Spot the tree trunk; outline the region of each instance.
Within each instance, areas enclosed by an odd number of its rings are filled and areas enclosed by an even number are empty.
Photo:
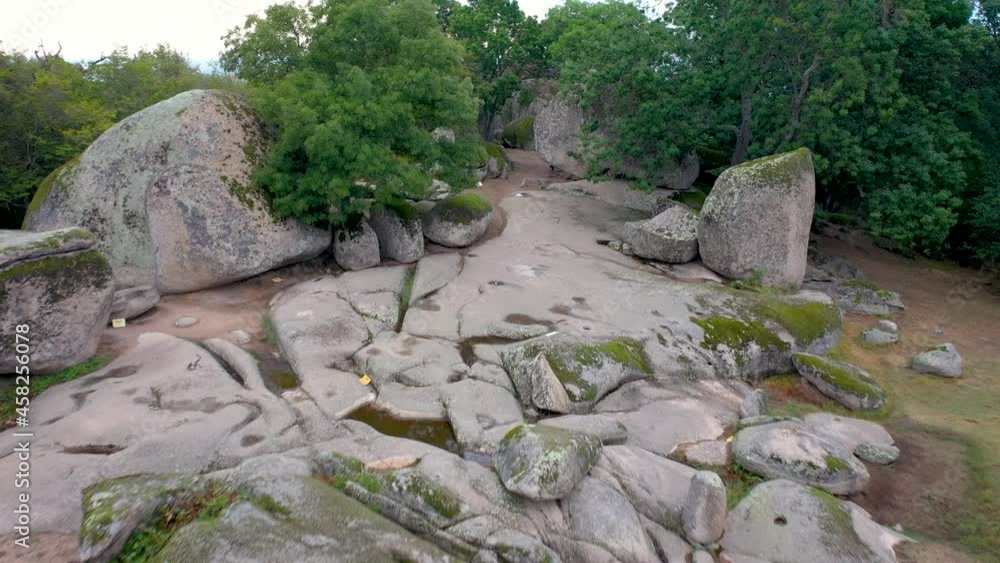
[[[795,139],[800,121],[803,102],[808,92],[811,74],[817,70],[819,66],[819,56],[815,55],[812,64],[804,71],[799,89],[793,99],[789,119],[788,129],[783,144],[788,145]]]
[[[732,165],[740,164],[744,162],[748,159],[749,147],[752,141],[752,92],[748,87],[741,89],[741,123],[736,135],[736,142],[731,160]]]

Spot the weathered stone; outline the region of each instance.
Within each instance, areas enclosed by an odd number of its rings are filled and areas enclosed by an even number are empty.
[[[375,337],[371,343],[354,354],[353,359],[358,371],[371,377],[377,387],[386,382],[398,381],[407,385],[422,387],[449,383],[460,380],[468,369],[455,345],[443,340],[419,338],[405,333],[383,332]]]
[[[362,221],[353,228],[343,228],[336,231],[333,236],[333,250],[336,263],[346,270],[355,271],[375,267],[380,264],[381,259],[378,236],[367,221]]]
[[[6,336],[0,343],[0,373],[13,373],[20,364],[16,359],[24,354],[24,346],[29,349],[31,373],[49,373],[73,366],[93,356],[97,349],[102,332],[108,321],[114,290],[111,265],[101,252],[93,248],[96,240],[83,229],[65,229],[46,233],[31,233],[20,231],[0,231],[0,329]],[[22,335],[23,340],[16,339],[15,335]]]
[[[704,545],[712,544],[721,538],[725,529],[726,519],[726,489],[720,477],[715,473],[708,471],[699,471],[692,477],[682,517],[682,522],[685,535],[690,541]]]
[[[655,189],[651,191],[633,189],[627,180],[612,180],[597,182],[586,180],[577,181],[553,183],[543,188],[548,191],[589,197],[613,205],[643,212],[647,214],[655,215],[675,205],[673,198],[676,192],[665,190]]]
[[[899,294],[893,291],[882,289],[867,280],[854,279],[834,284],[831,292],[835,298],[839,307],[846,312],[874,315],[887,315],[900,312],[906,309]]]
[[[516,396],[516,391],[509,377],[502,367],[495,365],[482,362],[476,362],[469,371],[468,377],[471,379],[486,382],[500,387],[506,390],[512,395]]]
[[[539,354],[526,368],[531,387],[531,404],[540,409],[560,414],[568,414],[571,410],[572,406],[568,395],[562,384],[550,366],[544,354]]]
[[[433,242],[450,247],[466,247],[480,240],[485,234],[492,219],[493,211],[492,205],[483,197],[474,193],[463,193],[448,198],[438,203],[423,217],[423,230],[426,237]]]
[[[855,504],[841,501],[827,493],[785,480],[776,480],[757,485],[728,515],[725,535],[721,541],[723,558],[733,555],[732,561],[820,561],[832,563],[896,563],[893,545],[905,540],[902,536],[874,522],[870,515]]]
[[[520,425],[511,430],[501,441],[494,459],[497,471],[506,488],[516,494],[537,500],[551,500],[565,498],[597,461],[601,450],[601,442],[591,435],[567,431],[557,428],[532,425]]]
[[[377,235],[381,257],[407,264],[420,260],[424,254],[424,238],[420,213],[408,203],[402,203],[398,208],[376,208],[372,210],[369,221],[372,228]]]
[[[811,154],[806,148],[749,162],[728,169],[719,177],[702,210],[698,237],[702,259],[709,268],[729,278],[738,279],[759,278],[764,285],[785,288],[797,288],[802,284],[806,270],[809,236],[815,203],[815,181]]]
[[[160,302],[160,296],[158,291],[151,286],[142,286],[115,291],[112,303],[112,307],[110,315],[112,319],[123,319],[130,320],[139,316],[154,308]]]
[[[698,254],[698,231],[699,217],[691,210],[681,203],[673,203],[664,211],[648,221],[628,223],[624,226],[623,240],[632,247],[634,255],[663,262],[683,264],[694,260]]]
[[[879,329],[867,329],[861,333],[861,338],[863,342],[878,346],[898,343],[900,337],[895,333],[886,331]]]
[[[178,328],[189,328],[199,323],[200,319],[196,317],[185,316],[177,319],[174,324]]]
[[[544,419],[538,422],[543,426],[551,426],[573,431],[592,435],[600,439],[603,445],[614,445],[626,443],[628,436],[627,428],[619,421],[611,417],[603,415],[569,415]]]
[[[563,502],[570,530],[579,537],[584,538],[606,549],[619,560],[640,563],[659,563],[654,546],[644,531],[638,514],[626,498],[611,486],[591,477],[585,477]]]
[[[745,419],[754,417],[763,416],[768,412],[767,397],[767,392],[762,389],[756,389],[746,396],[741,404],[740,411],[740,416]]]
[[[42,184],[25,219],[25,228],[36,231],[81,225],[96,236],[98,248],[110,258],[117,287],[153,286],[162,294],[181,293],[221,285],[315,256],[329,246],[329,232],[272,215],[263,192],[253,186],[251,176],[258,160],[266,153],[265,134],[252,108],[243,98],[229,92],[196,90],[185,92],[130,116],[104,133],[79,157],[56,171]]]
[[[460,382],[444,386],[441,391],[444,404],[457,441],[464,449],[488,453],[494,453],[503,435],[513,426],[524,421],[520,406],[516,398],[503,388],[479,381],[465,380]]]
[[[586,166],[572,155],[580,152],[579,135],[580,126],[583,122],[583,113],[578,104],[563,96],[556,96],[538,110],[534,122],[534,137],[536,149],[541,157],[551,166],[575,178],[586,177]]]
[[[854,455],[866,462],[882,465],[888,465],[895,462],[900,457],[900,451],[897,447],[893,446],[878,445],[870,443],[865,443],[859,445],[854,451]]]
[[[686,562],[692,551],[691,546],[678,534],[668,530],[644,516],[640,515],[641,520],[644,528],[657,548],[657,552],[664,555],[667,563],[680,562]]]
[[[825,395],[853,410],[876,410],[884,406],[888,400],[888,393],[867,372],[853,365],[828,358],[804,353],[798,353],[793,356],[793,361],[799,373]]]
[[[730,460],[728,443],[724,440],[707,440],[686,445],[679,446],[679,450],[686,462],[698,466],[702,466],[725,467],[729,465]]]
[[[923,352],[914,357],[911,365],[913,370],[923,373],[927,373],[944,377],[956,378],[962,376],[962,359],[953,343],[946,343]]]
[[[539,371],[546,372],[543,368],[547,366],[565,390],[571,402],[583,409],[593,404],[624,383],[648,377],[652,372],[642,341],[626,338],[603,340],[580,338],[562,335],[532,340],[501,352],[501,358],[523,402],[528,403],[527,397],[535,398],[534,383],[536,379],[548,385],[552,380],[535,376]],[[538,357],[544,357],[545,365],[538,362]]]
[[[896,334],[898,333],[898,325],[890,320],[883,319],[878,322],[879,329],[889,333]]]
[[[683,532],[683,516],[692,479],[696,473],[694,469],[636,447],[626,446],[606,446],[592,472],[593,476],[621,489],[641,515],[668,529],[679,533]]]
[[[863,444],[869,444],[886,447],[893,446],[894,441],[891,435],[880,425],[871,421],[835,415],[828,413],[811,413],[802,418],[812,432],[833,441],[842,443],[846,451],[855,451],[857,447]]]
[[[821,488],[833,494],[847,495],[862,491],[868,486],[869,474],[865,467],[854,458],[852,449],[845,448],[843,443],[827,439],[814,432],[805,424],[794,422],[778,422],[740,430],[733,443],[733,459],[747,470],[764,476],[770,479],[789,479],[804,484]]]

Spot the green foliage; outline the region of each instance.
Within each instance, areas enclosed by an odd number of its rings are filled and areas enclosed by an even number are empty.
[[[316,22],[318,12],[309,7],[300,7],[290,2],[269,6],[262,17],[256,14],[248,16],[243,26],[234,28],[223,38],[225,47],[220,59],[222,69],[252,83],[272,83],[295,71],[304,69],[308,41]]]
[[[32,376],[29,397],[34,398],[50,388],[60,384],[69,382],[99,370],[108,365],[113,358],[106,356],[96,356],[91,359],[52,375],[46,376],[37,375]],[[10,388],[0,392],[0,427],[14,418],[16,407],[14,389]]]
[[[314,9],[317,24],[311,28],[303,67],[257,89],[255,99],[265,121],[279,132],[268,162],[256,176],[258,183],[269,193],[274,211],[282,217],[294,217],[311,224],[343,224],[364,213],[372,197],[380,206],[404,196],[421,197],[431,184],[431,169],[436,169],[435,177],[459,189],[472,186],[480,149],[475,139],[476,104],[469,79],[463,67],[461,45],[445,36],[436,19],[434,8],[427,0],[405,0],[391,4],[385,0],[331,0]],[[435,142],[430,132],[439,127],[451,128],[458,135],[455,143]]]
[[[904,186],[891,190],[887,189],[876,191],[867,202],[869,228],[872,235],[878,240],[887,241],[894,248],[906,253],[932,254],[938,252],[958,218],[957,210],[962,201],[946,190],[930,193],[922,192],[911,186]]]

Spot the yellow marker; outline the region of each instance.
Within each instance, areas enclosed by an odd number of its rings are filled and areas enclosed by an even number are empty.
[[[727,444],[728,443],[732,443],[734,441],[734,437],[732,436],[731,436],[726,439]]]
[[[371,384],[372,382],[371,378],[367,375],[365,375],[359,379],[359,382],[363,385],[367,386]]]
[[[118,329],[127,327],[126,326],[126,319],[113,319],[112,322],[112,327]]]
[[[272,280],[273,283],[278,284],[282,283],[284,280],[283,278],[279,277],[274,277]]]

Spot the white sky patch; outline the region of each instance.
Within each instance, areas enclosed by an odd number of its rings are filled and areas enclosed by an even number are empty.
[[[223,47],[222,38],[229,29],[242,24],[248,14],[260,12],[277,0],[0,0],[0,40],[5,49],[15,49],[31,53],[43,42],[49,52],[55,52],[61,43],[65,59],[77,61],[95,60],[120,46],[127,46],[132,52],[166,43],[200,64],[217,59]],[[541,17],[553,6],[560,4],[563,0],[522,0],[519,6],[529,15]]]

